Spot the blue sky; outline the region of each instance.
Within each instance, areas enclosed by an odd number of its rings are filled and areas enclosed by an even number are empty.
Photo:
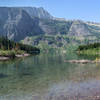
[[[0,0],[0,6],[27,6],[40,7],[44,7],[47,11],[53,15],[53,16],[58,17],[69,19],[79,19],[87,21],[91,21],[100,22],[100,0]]]

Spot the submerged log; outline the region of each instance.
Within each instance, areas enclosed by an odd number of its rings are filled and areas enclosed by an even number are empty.
[[[66,60],[63,62],[75,63],[83,63],[81,64],[88,63],[95,63],[97,61],[85,60]]]

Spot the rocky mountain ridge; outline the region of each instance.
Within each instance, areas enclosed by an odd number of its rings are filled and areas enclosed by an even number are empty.
[[[70,42],[72,40],[73,42],[72,38],[78,40],[76,39],[83,40],[90,40],[92,41],[99,40],[100,34],[100,23],[86,22],[79,20],[68,20],[61,18],[56,18],[51,15],[45,10],[41,7],[40,8],[30,7],[0,7],[0,36],[6,36],[10,39],[17,41],[20,41],[26,39],[28,37],[39,37],[41,36],[40,40],[38,39],[37,38],[38,42],[41,40],[46,40],[41,37],[45,36],[52,36],[50,37],[60,36],[69,38]],[[51,40],[47,40],[49,44],[51,41]],[[33,41],[35,41],[34,39]]]

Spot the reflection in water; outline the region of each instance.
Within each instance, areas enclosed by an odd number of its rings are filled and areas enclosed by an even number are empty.
[[[91,100],[100,94],[100,64],[78,64],[64,63],[64,60],[67,59],[78,59],[83,57],[78,57],[74,54],[73,56],[72,54],[65,56],[45,54],[46,55],[41,55],[33,56],[25,58],[12,61],[4,62],[0,62],[0,100],[79,100],[80,97],[81,99],[82,100]],[[93,100],[98,100],[96,99],[95,99]]]
[[[0,78],[8,77],[7,76],[7,75],[0,73]]]

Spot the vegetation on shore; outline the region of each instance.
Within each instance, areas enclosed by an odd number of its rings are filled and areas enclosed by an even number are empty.
[[[95,44],[91,44],[83,45],[79,46],[77,50],[78,54],[85,55],[95,55],[93,56],[98,55],[100,54],[100,43],[93,43]]]
[[[1,56],[6,57],[14,58],[16,55],[22,55],[26,53],[31,54],[35,54],[40,53],[40,49],[37,48],[32,46],[19,43],[12,41],[4,37],[0,37],[0,56],[3,57]]]

